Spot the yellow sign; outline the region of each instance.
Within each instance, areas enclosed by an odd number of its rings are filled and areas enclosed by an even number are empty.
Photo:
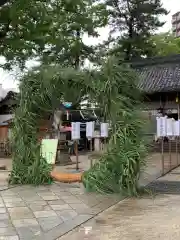
[[[51,164],[55,164],[57,149],[58,143],[58,139],[42,139],[41,152],[42,157],[46,159],[47,163]]]

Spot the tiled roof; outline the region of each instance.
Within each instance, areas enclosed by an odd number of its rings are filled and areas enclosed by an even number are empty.
[[[145,59],[140,62],[132,63],[132,67],[136,70],[140,78],[139,87],[143,92],[151,94],[151,93],[160,92],[174,92],[180,91],[180,55],[174,55],[176,56],[166,57],[157,58]]]

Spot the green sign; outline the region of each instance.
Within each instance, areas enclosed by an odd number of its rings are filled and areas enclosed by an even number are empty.
[[[46,159],[47,163],[51,164],[55,164],[57,149],[58,143],[58,139],[42,139],[41,151],[42,157]]]

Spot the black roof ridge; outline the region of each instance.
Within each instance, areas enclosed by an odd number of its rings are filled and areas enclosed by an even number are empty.
[[[139,60],[135,61],[135,60],[130,63],[132,68],[138,68],[151,66],[155,65],[170,64],[180,64],[180,54],[175,54],[177,55],[162,56],[146,58]]]

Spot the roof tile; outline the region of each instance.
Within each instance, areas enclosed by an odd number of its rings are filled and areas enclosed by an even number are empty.
[[[139,87],[143,92],[148,93],[161,92],[165,92],[180,91],[180,63],[176,63],[168,64],[167,63],[162,65],[158,65],[144,66],[139,68],[135,68],[140,78]]]

